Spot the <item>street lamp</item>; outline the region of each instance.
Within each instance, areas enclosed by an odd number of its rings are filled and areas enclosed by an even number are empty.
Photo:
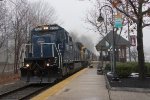
[[[115,68],[116,68],[116,63],[115,50],[115,41],[114,28],[114,24],[113,26],[113,31],[112,35],[113,33],[112,41],[113,39],[112,47],[113,61],[113,65],[112,63],[113,67],[113,76],[112,80],[115,81],[119,81],[119,78],[117,76]],[[113,12],[114,14],[112,7],[108,5],[105,5],[101,7],[100,10],[100,14],[97,20],[99,22],[105,21],[104,20],[103,16],[102,18],[101,10],[105,7],[107,7],[111,9],[112,18],[112,22],[115,22],[113,21],[114,19],[113,15],[114,16]]]
[[[101,15],[101,12],[97,20],[99,22],[100,22],[104,21],[104,19]]]

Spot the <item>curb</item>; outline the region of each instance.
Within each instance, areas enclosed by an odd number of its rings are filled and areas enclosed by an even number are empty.
[[[150,89],[144,88],[136,88],[122,87],[111,87],[106,75],[105,73],[104,75],[106,83],[106,88],[112,91],[122,91],[133,92],[146,93],[150,93]]]

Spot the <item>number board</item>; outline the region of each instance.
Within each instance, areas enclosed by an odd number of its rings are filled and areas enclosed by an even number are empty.
[[[55,25],[56,26],[40,26],[35,28],[34,30],[37,31],[48,31],[46,30],[51,31],[52,31],[60,29],[60,27]]]

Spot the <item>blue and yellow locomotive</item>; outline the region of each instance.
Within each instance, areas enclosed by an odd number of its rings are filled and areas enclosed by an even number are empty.
[[[85,55],[82,48],[83,46],[79,43],[74,43],[69,35],[69,34],[65,29],[61,27],[56,24],[52,25],[47,25],[39,26],[35,28],[31,31],[31,38],[29,43],[24,45],[24,55],[23,64],[21,68],[20,67],[21,73],[21,80],[24,80],[31,83],[51,83],[65,76],[73,73],[77,71],[86,66],[87,63],[84,55]]]

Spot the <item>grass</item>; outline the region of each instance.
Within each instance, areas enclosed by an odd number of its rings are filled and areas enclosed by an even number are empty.
[[[19,74],[7,73],[2,73],[4,74],[0,74],[0,85],[9,83],[19,80]]]

